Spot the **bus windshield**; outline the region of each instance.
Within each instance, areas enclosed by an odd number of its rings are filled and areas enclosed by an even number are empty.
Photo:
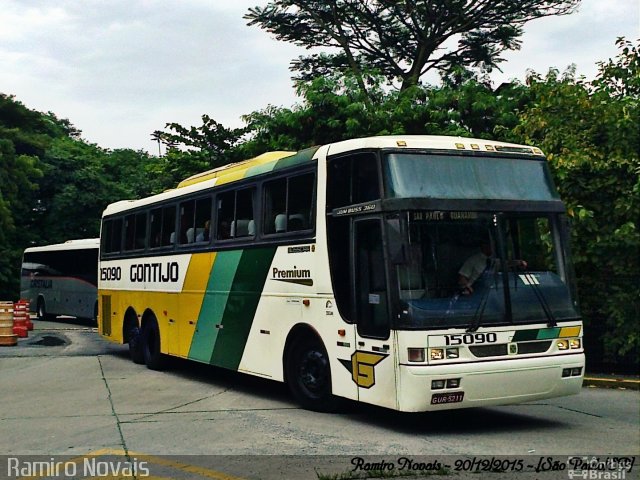
[[[559,196],[551,180],[546,161],[535,159],[526,160],[500,157],[466,156],[408,153],[391,153],[386,155],[384,163],[387,196],[395,198],[479,199],[541,201],[557,200]]]
[[[509,213],[414,211],[403,214],[406,220],[403,258],[395,264],[401,312],[399,328],[465,327],[472,329],[489,324],[548,322],[551,326],[560,321],[578,318],[577,306],[573,300],[571,267],[566,264],[566,254],[558,214]]]

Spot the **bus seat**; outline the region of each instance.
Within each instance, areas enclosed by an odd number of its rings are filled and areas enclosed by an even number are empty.
[[[286,231],[286,215],[283,213],[276,215],[274,223],[276,233],[281,233]]]
[[[248,226],[248,235],[251,236],[255,236],[256,232],[255,225],[255,223],[253,219],[249,221]]]
[[[193,243],[194,241],[195,236],[194,233],[195,231],[193,227],[191,227],[187,229],[186,234],[186,243]]]
[[[175,231],[170,233],[170,238],[169,242],[172,246],[175,242],[175,235],[176,237]]]
[[[239,219],[231,222],[231,237],[241,237],[249,235],[249,224],[250,220],[246,219]]]
[[[306,228],[306,223],[304,214],[293,214],[289,216],[288,231],[293,231],[302,230]]]

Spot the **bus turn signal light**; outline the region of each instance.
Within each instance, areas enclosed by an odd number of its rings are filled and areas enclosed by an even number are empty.
[[[409,362],[424,362],[425,360],[425,349],[423,348],[408,348],[408,358]]]

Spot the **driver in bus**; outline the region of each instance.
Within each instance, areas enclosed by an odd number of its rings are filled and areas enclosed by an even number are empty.
[[[494,258],[492,244],[488,241],[483,241],[480,246],[480,251],[467,258],[458,272],[458,284],[461,290],[462,295],[470,295],[474,292],[473,285],[484,272],[491,267],[500,268],[499,259]],[[524,260],[514,260],[509,262],[509,266],[519,268],[526,270],[528,263]]]

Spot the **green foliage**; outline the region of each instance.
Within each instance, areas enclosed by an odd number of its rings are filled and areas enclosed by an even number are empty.
[[[576,78],[571,70],[563,75],[552,69],[545,78],[535,75],[529,77],[529,102],[520,114],[520,124],[512,132],[512,140],[538,145],[547,153],[559,191],[573,219],[573,249],[583,313],[588,326],[604,334],[605,360],[613,361],[618,356],[625,356],[637,364],[640,350],[638,319],[640,315],[640,229],[638,224],[640,208],[640,140],[638,128],[640,124],[640,85],[638,48],[621,39],[617,42],[622,51],[617,59],[601,64],[598,78],[589,83]]]
[[[271,0],[265,7],[252,7],[244,17],[252,25],[256,25],[273,34],[278,39],[307,48],[329,47],[331,52],[300,57],[292,63],[292,70],[298,73],[298,80],[307,81],[326,75],[350,75],[355,78],[359,89],[366,94],[365,73],[368,69],[374,69],[391,81],[400,81],[403,90],[418,84],[421,76],[433,68],[445,74],[459,68],[479,68],[489,71],[503,61],[501,53],[518,48],[523,25],[533,19],[572,12],[581,0],[477,0],[473,2],[431,0],[418,2],[410,1],[375,0],[364,2],[345,0]],[[444,44],[457,35],[461,36],[456,46],[445,48]]]
[[[45,114],[30,110],[10,96],[0,94],[0,299],[16,299],[18,295],[21,256],[25,247],[60,242],[73,238],[93,237],[98,235],[101,212],[110,202],[149,194],[164,187],[148,180],[148,174],[153,171],[158,159],[145,153],[128,150],[107,151],[79,139],[80,132],[66,119],[59,119],[51,112]]]
[[[187,165],[174,165],[170,163],[170,169],[186,172],[190,171],[193,174],[224,165],[234,160],[233,153],[233,148],[240,140],[246,129],[239,129],[227,128],[205,114],[202,118],[202,125],[187,128],[177,123],[166,123],[167,132],[155,131],[152,137],[164,142],[170,150],[178,150],[179,155],[170,156],[169,160],[182,159]]]

